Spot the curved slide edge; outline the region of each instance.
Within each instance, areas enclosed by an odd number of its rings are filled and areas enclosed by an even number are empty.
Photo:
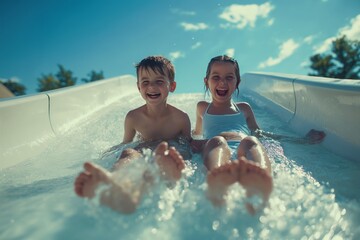
[[[243,75],[241,86],[245,93],[250,92],[258,96],[261,101],[265,105],[282,119],[289,122],[291,128],[299,134],[304,135],[309,129],[313,128],[325,131],[327,136],[322,144],[327,148],[333,152],[353,160],[360,161],[360,124],[360,80],[345,80],[315,77],[298,75],[293,75],[273,73],[248,73]]]
[[[63,134],[68,130],[90,117],[92,114],[114,102],[138,91],[136,87],[136,78],[131,75],[123,76],[94,82],[90,83],[41,93],[37,94],[11,98],[0,100],[0,168],[7,168],[39,154],[46,148],[50,141]]]

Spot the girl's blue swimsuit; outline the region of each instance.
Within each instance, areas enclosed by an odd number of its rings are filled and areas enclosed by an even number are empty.
[[[246,121],[244,116],[236,104],[232,103],[237,111],[237,113],[233,114],[214,115],[207,112],[211,104],[210,103],[204,113],[203,118],[203,136],[205,139],[209,139],[213,137],[218,136],[222,132],[240,132],[250,136],[249,128],[248,130],[247,126]],[[228,140],[228,144],[233,153],[237,148],[240,142],[239,140]]]

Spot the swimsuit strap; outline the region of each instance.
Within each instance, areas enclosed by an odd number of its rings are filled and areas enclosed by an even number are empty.
[[[208,109],[210,108],[211,102],[210,102],[207,107],[204,113],[205,114],[203,115],[208,114]]]
[[[241,111],[237,105],[232,99],[231,102],[234,106],[236,110],[240,113],[241,113]],[[210,105],[213,103],[210,102],[207,107],[204,113],[205,114],[203,115],[208,114],[208,109],[209,111]]]
[[[232,100],[232,102],[234,105],[236,109],[240,114],[241,112],[241,111],[235,102]]]

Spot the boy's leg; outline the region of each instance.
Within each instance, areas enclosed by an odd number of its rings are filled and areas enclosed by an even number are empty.
[[[128,214],[134,212],[141,200],[143,195],[149,188],[152,184],[153,177],[149,175],[147,171],[143,172],[142,181],[138,186],[132,186],[130,182],[125,182],[119,183],[115,181],[112,173],[97,165],[88,162],[84,164],[84,171],[75,179],[74,188],[75,192],[78,196],[86,198],[94,198],[96,189],[100,183],[108,185],[108,188],[100,193],[100,202],[105,205],[117,211]],[[168,148],[167,142],[161,142],[154,151],[156,161],[159,166],[162,173],[167,180],[176,181],[181,177],[181,171],[185,168],[185,163],[180,154],[175,148]],[[119,162],[115,169],[118,169],[128,162],[142,155],[137,152],[130,149],[120,156]],[[131,193],[125,190],[130,188],[134,189]],[[125,162],[120,161],[125,159]]]
[[[135,159],[141,158],[142,156],[142,154],[134,149],[130,148],[126,148],[128,149],[123,150],[118,160],[114,165],[112,168],[112,171],[115,171],[121,168],[125,165],[126,165]]]
[[[95,164],[87,162],[84,165],[84,170],[76,179],[74,184],[74,188],[75,192],[78,196],[91,199],[95,196],[95,192],[99,184],[104,184],[108,185],[108,188],[100,193],[100,200],[101,204],[105,205],[117,211],[124,213],[132,213],[136,208],[140,200],[140,196],[139,192],[133,193],[129,193],[124,191],[124,187],[115,181],[114,181],[112,173]]]
[[[156,148],[154,151],[155,156],[155,160],[159,167],[161,172],[161,175],[167,180],[173,182],[179,180],[181,177],[181,173],[182,171],[185,167],[185,163],[181,154],[173,147],[169,147],[167,142],[161,142]]]

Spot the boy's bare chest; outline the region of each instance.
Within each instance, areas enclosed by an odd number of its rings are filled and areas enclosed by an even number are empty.
[[[144,139],[151,140],[161,140],[172,139],[177,138],[180,132],[179,126],[175,122],[170,119],[166,118],[167,119],[148,120],[143,122],[137,126],[137,131],[141,134]]]

